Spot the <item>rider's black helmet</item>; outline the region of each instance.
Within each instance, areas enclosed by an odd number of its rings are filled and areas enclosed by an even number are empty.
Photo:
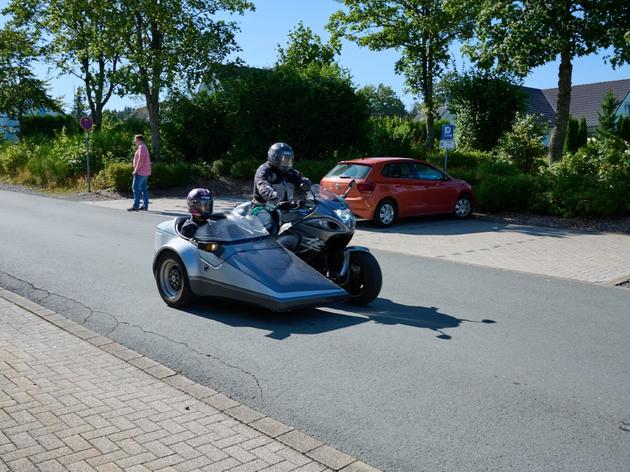
[[[190,191],[187,197],[187,203],[191,214],[198,219],[208,219],[213,211],[213,198],[212,194],[208,189],[202,188],[197,188]]]
[[[294,153],[291,147],[287,143],[279,142],[274,144],[269,148],[267,161],[271,166],[283,171],[287,171],[293,167],[294,157]]]

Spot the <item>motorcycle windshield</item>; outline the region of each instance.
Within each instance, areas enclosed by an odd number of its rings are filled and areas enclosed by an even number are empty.
[[[347,203],[342,198],[330,191],[324,188],[319,185],[313,185],[311,189],[312,194],[311,199],[314,196],[315,199],[320,202],[324,202],[334,208],[347,208]]]
[[[238,243],[269,237],[269,233],[256,217],[249,216],[242,216],[230,214],[225,218],[213,221],[212,220],[198,228],[195,234],[195,239],[201,242],[216,242],[225,244],[234,243]]]

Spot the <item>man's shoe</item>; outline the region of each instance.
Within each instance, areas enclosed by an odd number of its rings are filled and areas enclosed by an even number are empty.
[[[148,207],[140,206],[139,209],[141,211],[147,211],[148,209]]]
[[[131,207],[126,210],[130,212],[134,211],[138,211],[138,208],[135,207]]]

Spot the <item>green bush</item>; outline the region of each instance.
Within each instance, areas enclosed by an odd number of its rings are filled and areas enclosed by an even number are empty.
[[[221,176],[225,176],[229,175],[231,166],[232,165],[229,160],[225,159],[217,159],[212,163],[211,168],[211,174],[217,178]]]
[[[476,189],[477,200],[479,209],[486,211],[523,211],[528,209],[533,189],[534,189],[536,178],[532,176],[524,174],[517,174],[513,175],[489,175],[480,181]]]
[[[426,138],[425,122],[415,121],[409,118],[391,117],[374,117],[369,120],[368,127],[368,136],[367,151],[369,155],[374,156],[411,157],[420,157],[421,149]]]
[[[29,160],[32,153],[31,147],[29,145],[22,143],[14,144],[5,145],[1,151],[0,156],[0,160],[2,163],[2,169],[10,176],[15,176],[25,167]]]
[[[239,161],[233,164],[230,169],[230,175],[234,178],[249,178],[253,179],[257,169],[263,163],[259,160],[249,159],[245,160]]]
[[[454,168],[449,167],[448,174],[452,177],[464,180],[474,186],[476,186],[479,181],[477,171],[466,168],[458,167],[452,167]]]
[[[174,163],[154,162],[152,166],[152,174],[149,180],[149,185],[154,188],[167,188],[187,185],[193,183],[196,177],[200,173],[199,168],[194,165],[181,162]]]
[[[116,190],[120,192],[129,192],[132,188],[132,179],[133,165],[130,163],[112,163],[104,170],[108,183]]]
[[[298,160],[295,165],[297,170],[299,170],[302,175],[310,179],[314,183],[318,183],[335,165],[337,161],[325,161],[303,160]]]
[[[45,187],[65,187],[70,185],[73,181],[74,173],[67,160],[60,159],[51,154],[43,155],[34,155],[28,162],[26,168],[28,172],[25,179],[25,183]]]
[[[546,196],[547,210],[567,217],[582,216],[630,214],[630,207],[627,202],[630,191],[630,147],[620,139],[606,139],[604,140],[590,140],[586,146],[579,149],[577,153],[567,155],[559,162],[554,164],[548,174],[549,188]]]
[[[33,115],[25,116],[22,118],[20,132],[22,138],[27,138],[32,141],[38,142],[42,142],[53,137],[65,128],[68,133],[74,135],[80,134],[81,130],[77,121],[70,115],[60,115],[43,115],[45,116]]]
[[[545,149],[542,143],[547,131],[546,125],[542,119],[535,115],[526,115],[518,114],[515,122],[511,131],[507,132],[499,141],[495,150],[498,158],[512,163],[523,172],[531,174],[535,173],[540,165],[543,157],[545,153]]]

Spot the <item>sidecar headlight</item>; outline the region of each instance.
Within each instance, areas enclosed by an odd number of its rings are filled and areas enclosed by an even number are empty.
[[[343,223],[343,224],[352,229],[356,228],[355,227],[356,221],[355,217],[350,209],[346,208],[347,209],[335,209],[335,213]]]

